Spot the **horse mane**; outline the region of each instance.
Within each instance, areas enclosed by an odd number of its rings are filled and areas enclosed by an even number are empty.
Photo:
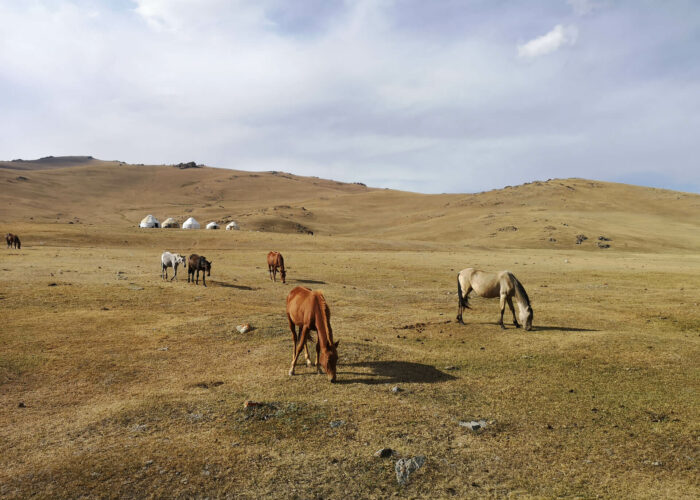
[[[515,276],[511,272],[509,274],[513,281],[515,289],[516,295],[522,300],[523,300],[528,307],[530,306],[530,300],[523,286]]]
[[[317,303],[319,308],[319,313],[321,317],[326,336],[326,341],[328,342],[329,346],[332,345],[332,340],[330,331],[330,327],[328,319],[326,312],[328,308],[325,298],[322,291],[317,290],[312,292],[317,299]],[[317,332],[318,330],[318,323],[317,326]],[[320,331],[319,336],[320,338]]]
[[[281,266],[281,269],[284,269],[284,259],[281,253],[277,252],[277,254],[280,266]]]

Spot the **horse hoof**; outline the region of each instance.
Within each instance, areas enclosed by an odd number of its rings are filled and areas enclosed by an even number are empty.
[[[291,378],[294,374],[294,371],[292,370],[291,369],[288,373],[288,374]]]

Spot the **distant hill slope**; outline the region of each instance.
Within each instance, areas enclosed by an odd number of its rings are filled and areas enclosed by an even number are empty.
[[[80,165],[84,166],[89,165],[94,165],[107,163],[100,160],[97,160],[91,156],[49,156],[34,160],[29,160],[17,159],[10,161],[0,161],[0,168],[15,170],[43,170],[59,168],[71,167]]]
[[[428,195],[383,189],[277,172],[250,172],[206,167],[181,169],[171,166],[140,166],[96,160],[89,157],[63,157],[39,162],[62,167],[16,169],[0,168],[0,215],[4,221],[77,222],[134,227],[148,213],[162,220],[171,216],[181,221],[192,215],[201,222],[237,220],[244,230],[303,232],[370,238],[431,241],[470,246],[568,249],[656,251],[698,251],[700,247],[700,195],[581,179],[557,179],[474,194]],[[575,241],[580,233],[589,238],[577,246]],[[609,249],[601,249],[597,244],[610,245]],[[600,241],[601,236],[613,241]]]

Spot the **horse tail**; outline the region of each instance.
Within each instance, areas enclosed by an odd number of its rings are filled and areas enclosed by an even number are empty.
[[[458,274],[457,279],[458,297],[459,305],[464,308],[469,308],[468,302],[468,298],[463,296],[462,288],[461,287],[460,274]]]
[[[517,278],[510,272],[509,275],[513,282],[515,290],[516,295],[528,306],[530,306],[530,300],[523,286]]]

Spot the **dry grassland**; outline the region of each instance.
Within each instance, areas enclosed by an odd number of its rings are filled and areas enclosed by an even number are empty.
[[[688,250],[699,238],[684,232],[693,213],[650,220],[650,226],[671,228],[652,237],[682,242],[670,249],[646,240],[632,210],[611,230],[641,234],[638,244],[604,250],[548,247],[541,234],[511,249],[507,241],[490,250],[487,242],[514,236],[487,229],[475,244],[448,237],[358,236],[364,229],[342,236],[134,229],[119,221],[106,226],[19,220],[9,228],[24,237],[22,250],[0,251],[0,496],[7,498],[145,497],[322,498],[449,497],[524,498],[698,498],[698,386],[700,343],[700,254]],[[340,341],[337,385],[302,365],[290,379],[291,340],[284,313],[285,295],[297,284],[323,290],[330,306],[335,337]],[[497,328],[497,301],[474,298],[464,326],[456,324],[456,273],[467,265],[491,270],[510,269],[524,284],[533,302],[535,331]],[[207,288],[186,283],[185,271],[173,283],[160,280],[159,257],[163,250],[201,253],[213,261]],[[392,459],[374,458],[374,451],[391,446],[401,458],[424,454],[428,460],[403,489],[396,485]],[[289,269],[287,286],[269,281],[264,256],[272,248],[282,251]],[[458,423],[478,417],[492,423],[476,434]],[[341,209],[316,222],[323,228],[342,223]],[[558,207],[583,227],[588,219],[573,207]],[[494,209],[488,202],[484,212],[468,212],[475,226]],[[270,404],[253,411],[241,407],[247,398]],[[255,330],[241,335],[234,326],[249,321]],[[79,213],[84,218],[108,216],[97,209]],[[533,221],[530,215],[513,223],[521,228]],[[447,233],[459,220],[455,217],[441,228]],[[435,206],[458,201],[438,198]]]

